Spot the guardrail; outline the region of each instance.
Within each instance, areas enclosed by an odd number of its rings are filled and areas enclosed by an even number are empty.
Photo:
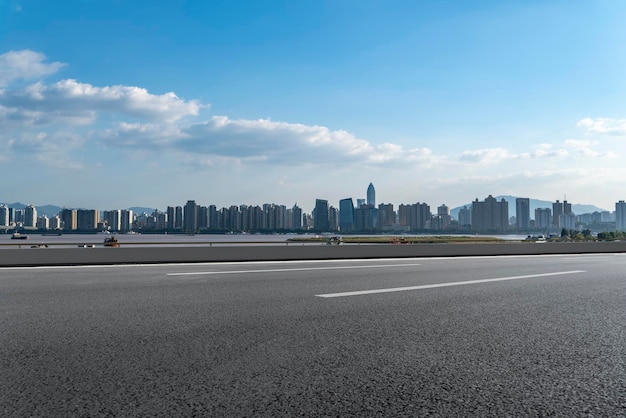
[[[292,245],[252,245],[248,243],[229,246],[188,246],[176,245],[144,247],[134,246],[124,244],[120,247],[72,248],[32,248],[17,250],[0,250],[0,267],[22,266],[69,265],[180,263],[306,260],[429,257],[488,256],[558,254],[606,253],[626,253],[626,242],[544,243],[540,244],[513,242],[502,243],[424,244],[399,245],[381,244],[355,245]]]

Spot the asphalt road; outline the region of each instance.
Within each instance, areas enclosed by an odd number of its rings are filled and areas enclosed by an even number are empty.
[[[125,266],[109,266],[0,269],[0,416],[43,416],[56,417],[79,416],[465,416],[626,416],[626,255],[622,254],[324,261]]]

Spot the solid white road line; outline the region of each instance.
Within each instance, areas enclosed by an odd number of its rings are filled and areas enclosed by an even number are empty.
[[[299,268],[271,269],[246,270],[224,271],[185,272],[175,273],[167,273],[168,276],[178,276],[201,275],[210,275],[233,274],[263,273],[276,272],[312,271],[323,270],[357,269],[383,268],[394,267],[398,267],[419,266],[422,264],[410,263],[405,264],[369,265],[343,266],[315,267]]]
[[[365,295],[371,294],[417,290],[466,285],[503,281],[515,280],[531,278],[544,277],[570,274],[583,273],[586,271],[578,270],[568,271],[538,274],[518,276],[514,276],[488,279],[471,280],[467,281],[452,282],[424,285],[403,287],[357,291],[327,294],[320,294],[314,296],[325,298],[330,298]]]

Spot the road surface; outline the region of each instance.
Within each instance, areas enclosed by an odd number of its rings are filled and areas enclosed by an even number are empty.
[[[21,268],[0,268],[0,415],[5,416],[361,416],[626,416],[626,255],[620,254],[401,259]]]

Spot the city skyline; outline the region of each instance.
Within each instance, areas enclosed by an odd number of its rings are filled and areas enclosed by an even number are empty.
[[[401,2],[387,3],[355,1],[310,3],[194,1],[168,3],[70,0],[62,3],[18,0],[0,2],[0,168],[11,175],[0,191],[5,201],[93,208],[144,206],[159,208],[194,197],[226,208],[234,202],[310,202],[319,197],[335,204],[352,192],[371,182],[378,186],[376,202],[429,202],[456,207],[491,194],[529,196],[546,201],[561,198],[610,209],[625,193],[626,115],[623,42],[625,31],[626,4],[617,0],[569,2],[550,0],[543,2]]]

